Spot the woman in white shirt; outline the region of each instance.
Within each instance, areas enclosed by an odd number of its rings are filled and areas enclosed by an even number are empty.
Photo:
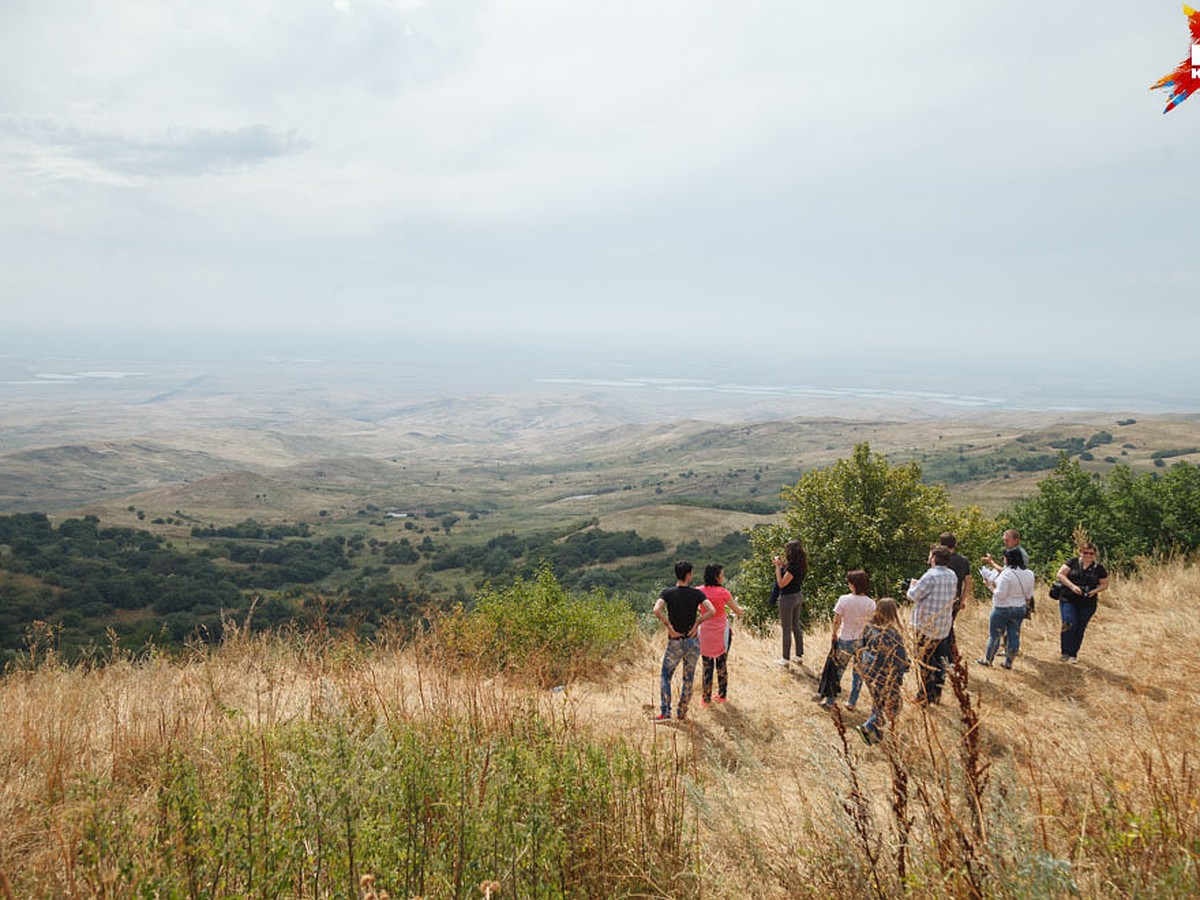
[[[859,648],[864,627],[871,620],[876,608],[875,601],[869,597],[869,577],[864,570],[853,570],[847,573],[847,583],[851,593],[840,596],[834,607],[831,638],[833,666],[827,679],[823,679],[818,689],[818,698],[823,706],[832,707],[840,690],[840,683],[846,665],[850,663]],[[851,691],[846,708],[854,711],[862,686],[862,679],[856,669],[852,675]]]
[[[993,592],[993,608],[989,622],[989,637],[985,657],[976,661],[982,666],[991,666],[1000,644],[1001,636],[1006,636],[1004,668],[1010,669],[1019,650],[1021,625],[1026,616],[1027,600],[1033,596],[1035,579],[1033,573],[1026,568],[1023,555],[1017,547],[1004,550],[1005,567],[990,586]]]

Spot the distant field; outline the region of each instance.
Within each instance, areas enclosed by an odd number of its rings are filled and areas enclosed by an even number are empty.
[[[600,527],[612,531],[632,529],[643,535],[659,537],[669,545],[695,540],[705,543],[714,543],[731,531],[741,530],[776,521],[778,517],[674,505],[642,507],[613,513],[600,517]]]

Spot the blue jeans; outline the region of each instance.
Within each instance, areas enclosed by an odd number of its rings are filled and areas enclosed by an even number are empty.
[[[670,716],[671,710],[672,680],[676,669],[682,664],[682,683],[677,713],[680,718],[685,716],[690,702],[696,665],[700,655],[699,636],[689,638],[669,639],[663,659],[660,677],[660,711],[665,716]]]
[[[986,660],[991,663],[997,653],[1002,635],[1006,636],[1005,657],[1010,665],[1019,651],[1020,641],[1020,629],[1026,615],[1025,606],[1019,607],[994,607],[989,620],[989,638],[986,651]]]
[[[1085,631],[1090,620],[1095,613],[1097,608],[1095,602],[1081,602],[1069,600],[1063,600],[1059,602],[1062,622],[1062,630],[1060,639],[1061,653],[1068,657],[1076,658],[1080,649]]]
[[[857,639],[850,640],[836,639],[835,646],[837,650],[848,655],[847,664],[852,660],[861,642]],[[855,668],[852,673],[851,691],[847,701],[848,705],[855,706],[862,688],[863,680]],[[843,664],[839,675],[839,681],[844,670],[845,664]]]
[[[862,728],[872,733],[875,739],[882,738],[882,728],[894,722],[898,716],[902,705],[901,688],[901,676],[897,673],[889,673],[869,683],[872,707],[869,716]]]

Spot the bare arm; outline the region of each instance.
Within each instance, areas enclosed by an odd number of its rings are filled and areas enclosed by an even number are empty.
[[[831,642],[836,642],[842,624],[843,618],[840,613],[835,613],[833,618],[831,638]]]
[[[675,631],[666,615],[664,614],[665,604],[664,598],[659,597],[653,608],[653,613],[667,629],[669,637],[680,637],[679,633]]]
[[[744,609],[739,604],[735,598],[731,596],[727,603],[728,608],[732,609],[736,615],[741,616],[745,614]]]
[[[696,635],[699,624],[715,616],[715,608],[709,600],[705,599],[700,606],[700,612],[694,625],[688,633],[687,637],[692,637]]]

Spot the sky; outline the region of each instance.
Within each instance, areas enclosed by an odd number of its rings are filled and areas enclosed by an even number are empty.
[[[287,331],[319,337],[366,335],[402,340],[463,337],[496,345],[682,343],[737,354],[913,357],[963,362],[1078,358],[1082,368],[1175,366],[1196,374],[1194,339],[1200,324],[1200,97],[1163,116],[1166,95],[1147,89],[1188,54],[1190,40],[1180,3],[1163,0],[1014,0],[1005,4],[934,0],[865,4],[694,0],[470,2],[466,0],[3,0],[0,4],[0,332],[65,329],[126,332]]]

